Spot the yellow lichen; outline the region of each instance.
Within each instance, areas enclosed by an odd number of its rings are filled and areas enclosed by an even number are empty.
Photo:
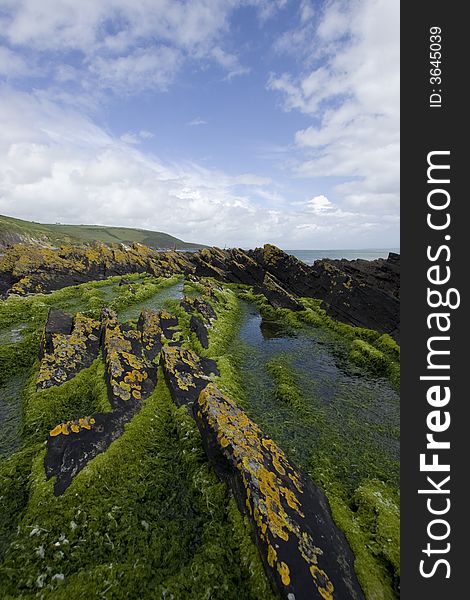
[[[334,600],[333,591],[334,593],[334,587],[325,572],[317,567],[317,565],[311,565],[310,568],[310,572],[317,586],[318,591],[324,600]]]
[[[70,433],[79,433],[83,429],[90,430],[95,423],[95,419],[91,417],[78,418],[79,419],[62,423],[53,428],[49,433],[50,437],[55,437],[61,434],[64,435],[70,435]]]
[[[305,517],[301,509],[303,489],[300,475],[274,441],[264,435],[258,426],[230,399],[222,395],[215,385],[210,383],[200,392],[197,415],[215,432],[221,448],[238,470],[246,492],[246,506],[254,521],[260,538],[266,541],[268,564],[278,572],[282,582],[287,587],[290,583],[290,570],[287,563],[278,559],[278,551],[274,548],[282,541],[286,542],[292,539],[312,576],[314,585],[325,600],[330,600],[333,587],[326,573],[317,567],[318,558],[323,551],[315,545],[310,533],[304,529],[302,521]]]
[[[281,580],[284,586],[288,586],[290,583],[290,572],[289,568],[285,562],[281,562],[277,564],[277,569],[281,578]]]

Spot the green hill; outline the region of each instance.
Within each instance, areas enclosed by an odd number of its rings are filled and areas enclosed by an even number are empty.
[[[49,244],[55,246],[65,243],[80,243],[98,241],[106,243],[128,243],[137,242],[156,249],[178,249],[197,250],[205,247],[204,245],[186,242],[168,234],[141,229],[88,225],[42,224],[0,215],[0,248],[4,248],[16,243],[28,243]]]

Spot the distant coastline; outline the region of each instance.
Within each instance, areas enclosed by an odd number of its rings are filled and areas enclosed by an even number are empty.
[[[324,258],[335,259],[342,259],[353,260],[357,259],[372,260],[379,258],[387,258],[389,252],[401,253],[399,248],[387,248],[369,249],[341,249],[319,250],[284,250],[289,254],[294,256],[305,263],[311,265],[316,261]]]

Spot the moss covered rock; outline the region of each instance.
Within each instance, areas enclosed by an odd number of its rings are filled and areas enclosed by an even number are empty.
[[[194,408],[196,419],[201,431],[203,442],[219,476],[231,485],[240,508],[248,513],[253,526],[255,537],[267,572],[281,598],[332,600],[336,598],[363,599],[363,594],[354,573],[353,556],[343,535],[333,523],[326,499],[322,492],[301,474],[276,444],[230,399],[222,394],[214,384],[209,384],[202,391]]]

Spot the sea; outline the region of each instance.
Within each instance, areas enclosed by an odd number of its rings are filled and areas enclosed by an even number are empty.
[[[324,258],[335,259],[342,259],[353,260],[357,259],[372,260],[379,258],[387,258],[390,252],[400,253],[400,248],[381,248],[377,249],[373,249],[341,249],[319,250],[284,250],[289,254],[294,256],[308,265],[312,265],[316,261]]]

